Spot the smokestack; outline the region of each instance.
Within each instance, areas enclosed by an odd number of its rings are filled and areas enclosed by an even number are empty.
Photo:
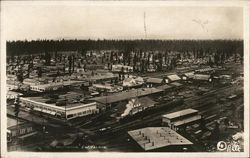
[[[152,142],[152,146],[154,146],[154,142]]]

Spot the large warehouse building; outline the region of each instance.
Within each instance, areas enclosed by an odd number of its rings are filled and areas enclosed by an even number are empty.
[[[180,111],[179,111],[163,115],[162,117],[162,121],[164,125],[166,125],[172,129],[176,131],[177,130],[181,127],[193,124],[194,123],[199,122],[201,119],[201,115],[198,114],[198,110],[192,109],[185,109]]]
[[[63,106],[58,106],[55,104],[51,104],[45,103],[46,101],[47,100],[40,97],[35,97],[25,98],[21,97],[20,100],[21,105],[31,110],[37,111],[53,116],[63,119],[69,120],[74,118],[81,117],[93,114],[98,113],[98,108],[97,110],[96,102],[85,103],[81,103],[69,104],[67,103]]]
[[[167,127],[146,127],[148,128],[144,128],[131,131],[128,131],[128,133],[133,139],[143,150],[144,151],[167,151],[171,148],[171,151],[183,151],[183,148],[190,149],[192,148],[190,147],[193,143],[176,132]]]

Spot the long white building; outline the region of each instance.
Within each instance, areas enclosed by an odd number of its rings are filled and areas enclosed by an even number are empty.
[[[57,90],[66,86],[75,85],[80,85],[86,82],[84,81],[64,81],[62,82],[56,82],[47,84],[35,85],[31,85],[30,89],[33,91],[42,92]]]
[[[87,103],[87,104],[82,103],[70,104],[65,104],[65,106],[58,106],[54,104],[51,104],[45,103],[43,98],[39,97],[35,97],[27,98],[21,97],[20,100],[21,106],[25,107],[31,110],[38,111],[57,117],[64,119],[68,119],[67,120],[75,118],[89,115],[93,114],[98,113],[96,102]]]

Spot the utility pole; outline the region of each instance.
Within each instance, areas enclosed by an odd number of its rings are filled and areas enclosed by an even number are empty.
[[[67,118],[66,109],[67,101],[67,97],[65,95],[65,104],[64,109],[65,107],[64,111],[65,109],[65,124],[67,122]]]
[[[19,128],[19,124],[18,120],[19,122],[18,117],[20,110],[20,104],[19,95],[17,95],[17,97],[14,102],[15,109],[14,110],[15,115],[17,124],[16,127],[17,125],[16,132],[16,141],[18,145]]]

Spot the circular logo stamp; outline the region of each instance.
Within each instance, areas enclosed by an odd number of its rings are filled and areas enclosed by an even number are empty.
[[[219,141],[217,144],[217,149],[220,151],[225,151],[227,149],[227,145],[226,142],[223,141]]]

